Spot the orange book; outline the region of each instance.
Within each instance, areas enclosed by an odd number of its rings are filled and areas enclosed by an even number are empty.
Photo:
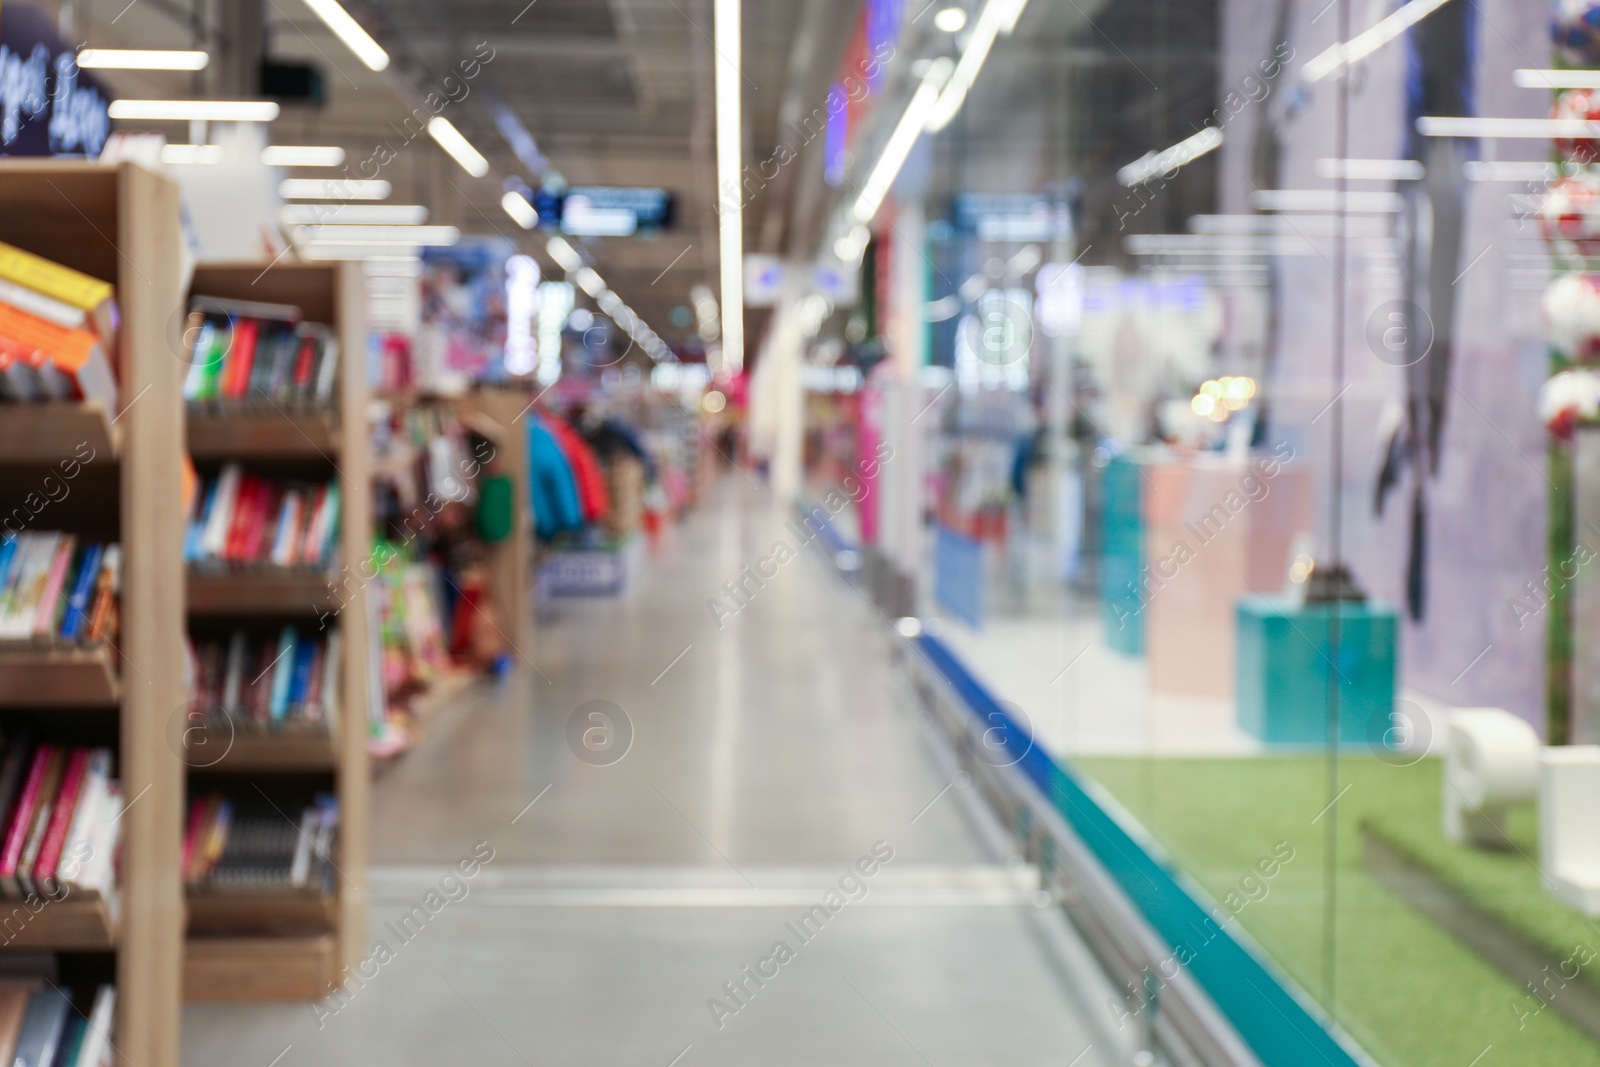
[[[113,285],[0,241],[0,278],[33,291],[65,305],[83,311],[109,352],[115,352],[119,324]]]
[[[117,411],[118,390],[115,377],[99,338],[93,331],[66,327],[4,303],[0,303],[0,345],[33,368],[48,395],[59,400],[84,399],[98,402],[108,411]]]

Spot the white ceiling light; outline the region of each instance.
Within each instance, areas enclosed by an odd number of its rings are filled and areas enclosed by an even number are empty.
[[[1259,210],[1281,212],[1353,213],[1373,214],[1398,213],[1403,207],[1403,199],[1398,193],[1372,191],[1356,192],[1322,189],[1278,189],[1274,190],[1255,190],[1251,196],[1251,205]]]
[[[85,48],[77,54],[78,66],[85,69],[196,71],[205,69],[209,62],[209,54],[203,51],[179,50],[150,50]]]
[[[1463,166],[1464,175],[1469,181],[1480,182],[1532,183],[1553,181],[1561,176],[1561,166],[1545,162],[1490,161],[1466,161]]]
[[[720,267],[723,343],[716,371],[729,377],[741,371],[744,359],[744,284],[742,197],[742,171],[743,165],[741,0],[714,0],[714,21],[716,149],[720,231]]]
[[[391,194],[391,184],[384,180],[351,180],[330,178],[326,179],[285,179],[279,186],[280,195],[286,199],[369,200],[384,200]]]
[[[1549,90],[1571,88],[1600,88],[1600,70],[1567,70],[1522,68],[1513,71],[1513,84],[1522,88]]]
[[[263,149],[261,160],[263,165],[277,167],[337,167],[345,161],[345,151],[338,147],[304,146],[269,146]]]
[[[452,226],[371,226],[334,224],[296,227],[292,233],[296,244],[321,244],[347,246],[370,245],[447,246],[456,244],[461,236],[459,230]]]
[[[1530,138],[1534,139],[1600,137],[1600,122],[1578,119],[1522,118],[1486,118],[1439,116],[1425,116],[1417,119],[1416,128],[1421,135],[1431,137],[1486,138]]]
[[[1336,43],[1306,63],[1303,69],[1304,78],[1309,83],[1314,83],[1370,55],[1431,13],[1444,5],[1449,0],[1412,0],[1346,43]]]
[[[1158,153],[1148,152],[1138,160],[1120,169],[1116,174],[1120,183],[1130,188],[1162,175],[1169,175],[1184,166],[1220,146],[1223,141],[1223,133],[1219,127],[1207,126],[1189,137]]]
[[[522,194],[513,191],[507,191],[502,198],[502,207],[513,220],[524,229],[532,230],[536,227],[539,220],[537,212]]]
[[[375,256],[367,259],[364,265],[364,272],[368,277],[379,278],[418,278],[422,272],[422,264],[420,259],[416,257]]]
[[[428,133],[461,167],[474,177],[484,177],[489,171],[489,162],[459,131],[450,121],[442,116],[435,116],[427,126]]]
[[[556,236],[550,238],[547,244],[547,251],[553,260],[568,273],[581,269],[584,265],[584,259],[571,244],[561,237]]]
[[[168,165],[213,165],[220,162],[224,156],[222,146],[213,145],[169,144],[162,147],[160,157],[162,163]]]
[[[1345,159],[1321,158],[1315,162],[1315,171],[1319,177],[1332,180],[1343,178],[1347,180],[1410,181],[1423,179],[1426,171],[1420,161],[1405,159]]]
[[[988,0],[978,19],[961,57],[938,100],[938,105],[929,116],[927,126],[931,132],[939,132],[955,118],[982,68],[997,36],[1011,34],[1029,0]]]
[[[426,222],[429,214],[428,209],[421,205],[357,204],[325,205],[298,204],[284,206],[279,213],[280,222],[286,226],[299,226],[329,224],[400,226],[420,225]]]
[[[967,20],[966,12],[961,8],[952,6],[941,10],[934,16],[934,24],[937,29],[947,33],[957,33],[966,26]]]
[[[578,286],[591,297],[597,298],[606,291],[606,286],[601,276],[593,269],[585,266],[578,269],[574,274],[574,279]]]
[[[853,211],[857,223],[868,223],[876,214],[905,161],[929,122],[929,116],[940,101],[940,89],[951,75],[952,65],[948,57],[941,57],[931,64],[863,186]]]
[[[389,66],[389,55],[371,36],[336,0],[305,0],[306,4],[349,49],[372,71],[382,71]]]
[[[125,99],[112,102],[109,106],[109,118],[116,120],[169,121],[270,122],[278,117],[280,108],[277,103],[269,101],[173,100],[149,100]]]

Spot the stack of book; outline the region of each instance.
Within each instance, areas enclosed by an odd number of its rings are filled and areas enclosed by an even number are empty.
[[[293,306],[198,297],[191,301],[186,337],[190,346],[190,368],[184,383],[184,396],[189,402],[226,408],[247,407],[290,409],[325,408],[332,405],[339,360],[339,347],[329,327],[303,322],[300,308]]]
[[[195,495],[187,522],[184,550],[185,562],[206,565],[255,565],[286,569],[326,567],[338,542],[340,493],[336,480],[320,484],[296,483],[244,473],[238,463],[227,463],[217,477],[205,481],[201,492]]]
[[[118,315],[112,285],[0,241],[0,399],[13,402],[92,401],[111,413],[118,410],[119,393],[116,366]]]
[[[118,597],[120,577],[120,548],[116,543],[80,542],[75,535],[57,532],[28,532],[0,535],[0,644],[42,647],[95,645],[107,642],[115,643],[118,623]]]
[[[231,719],[236,724],[260,731],[312,726],[330,732],[337,731],[341,635],[336,629],[325,638],[301,632],[289,625],[275,638],[236,631],[228,638],[201,639],[194,647],[195,679],[190,714]]]
[[[300,811],[298,824],[285,815],[283,805],[237,800],[220,795],[199,796],[191,803],[183,847],[184,880],[191,892],[234,892],[257,893],[301,892],[323,895],[335,892],[335,870],[332,854],[340,815],[336,798],[324,794]]]
[[[73,995],[59,985],[44,968],[36,977],[0,978],[0,1053],[4,1063],[18,1067],[111,1067],[117,1056],[111,1039],[115,1023],[115,986],[101,984],[90,1002],[74,1003]]]
[[[107,749],[34,742],[25,736],[5,741],[0,759],[0,823],[5,829],[0,841],[0,897],[23,900],[45,897],[58,900],[81,893],[96,894],[111,903],[115,895],[115,863],[122,806],[119,784],[111,775],[113,754]]]

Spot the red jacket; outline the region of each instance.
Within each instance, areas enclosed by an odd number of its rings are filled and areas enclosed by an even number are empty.
[[[596,455],[586,441],[565,421],[547,416],[544,424],[555,438],[573,472],[585,521],[591,523],[602,521],[609,512],[609,501],[604,474]]]

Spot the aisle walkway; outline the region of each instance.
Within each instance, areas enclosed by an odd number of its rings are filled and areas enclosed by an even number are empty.
[[[381,778],[376,789],[371,934],[394,952],[343,1005],[188,1008],[184,1062],[190,1067],[448,1063],[684,1067],[765,1064],[1092,1067],[1127,1062],[1100,979],[1055,909],[1034,908],[1035,875],[984,848],[998,837],[936,757],[901,677],[891,669],[882,619],[799,541],[764,495],[731,473],[708,504],[666,543],[625,598],[565,603],[541,625],[526,675],[498,688],[485,684],[439,721],[426,743]],[[765,582],[720,629],[706,601],[764,558]],[[451,901],[406,940],[390,926],[433,891]]]

